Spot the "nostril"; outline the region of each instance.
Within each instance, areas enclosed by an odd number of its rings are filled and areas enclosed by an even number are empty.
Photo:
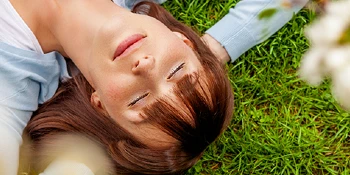
[[[138,67],[139,63],[139,59],[138,61],[136,61],[134,66],[135,68]]]

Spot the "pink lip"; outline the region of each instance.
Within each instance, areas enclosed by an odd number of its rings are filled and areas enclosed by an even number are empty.
[[[130,36],[119,44],[119,45],[116,49],[115,54],[114,52],[114,57],[115,59],[122,56],[126,55],[135,49],[139,48],[140,47],[142,43],[139,41],[142,41],[143,38],[145,38],[145,36],[141,34],[135,34]]]

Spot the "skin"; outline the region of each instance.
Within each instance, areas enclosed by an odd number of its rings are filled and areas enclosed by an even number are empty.
[[[210,35],[209,34],[205,34],[202,36],[202,40],[208,45],[210,49],[220,61],[223,65],[230,61],[230,57],[225,48],[214,38]]]
[[[92,81],[91,82],[96,90],[92,97],[92,101],[103,110],[107,111],[117,122],[126,124],[125,119],[136,124],[144,120],[139,114],[142,108],[151,103],[158,97],[171,94],[171,90],[175,83],[185,75],[198,71],[201,65],[193,51],[189,40],[179,33],[170,31],[167,27],[153,18],[143,15],[131,14],[121,20],[116,16],[105,23],[98,32],[93,44],[93,49],[89,58],[88,73]],[[126,38],[135,34],[140,34],[146,37],[140,42],[138,47],[122,57],[114,59],[113,54],[116,47]],[[126,23],[125,28],[121,27],[120,22]],[[143,21],[144,25],[134,21]],[[122,33],[118,36],[114,33]],[[173,70],[178,70],[173,74]],[[124,21],[123,19],[129,19]],[[106,51],[100,51],[106,49]]]
[[[192,44],[184,35],[170,30],[156,19],[144,15],[134,14],[115,5],[109,0],[50,0],[33,0],[29,1],[11,0],[12,4],[37,37],[45,53],[52,51],[57,51],[67,57],[71,58],[95,90],[91,97],[91,103],[104,113],[112,117],[115,121],[142,140],[147,142],[147,139],[158,140],[164,143],[172,142],[168,136],[152,126],[144,122],[140,114],[141,108],[151,103],[158,97],[167,97],[176,100],[172,95],[172,89],[177,81],[187,74],[191,74],[195,72],[201,72],[202,67],[192,48]],[[117,58],[113,57],[116,49],[124,40],[135,34],[141,34],[145,38],[127,54]],[[158,146],[160,143],[152,142]]]

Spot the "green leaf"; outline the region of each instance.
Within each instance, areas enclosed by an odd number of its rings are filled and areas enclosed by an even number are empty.
[[[267,9],[263,11],[258,15],[258,19],[261,20],[266,18],[267,19],[271,18],[277,11],[277,9],[275,8],[269,8],[271,9]]]

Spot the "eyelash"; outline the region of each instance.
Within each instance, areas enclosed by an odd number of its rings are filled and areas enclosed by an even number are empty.
[[[136,104],[137,102],[146,97],[150,94],[148,93],[145,94],[138,97],[129,104],[128,105],[128,106],[132,106]]]
[[[171,72],[167,78],[168,79],[172,78],[176,73],[184,67],[185,63],[181,63],[180,65],[173,70]],[[148,93],[145,94],[138,97],[129,104],[128,105],[129,107],[135,105],[137,102],[146,97],[150,94]]]
[[[168,79],[172,78],[174,74],[180,70],[184,67],[185,63],[181,63],[180,65],[173,70],[171,72],[167,78]]]

